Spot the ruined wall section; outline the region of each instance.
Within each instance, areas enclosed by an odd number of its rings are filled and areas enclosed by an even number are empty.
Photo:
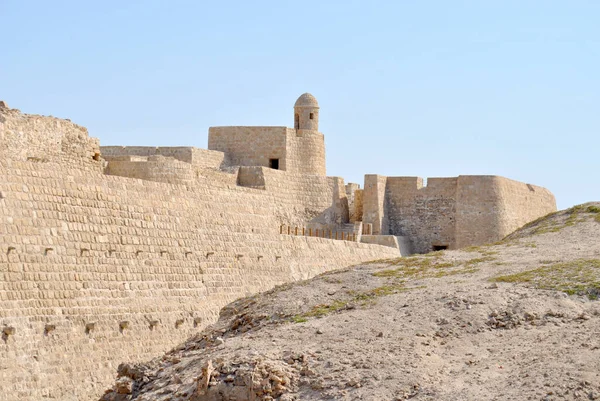
[[[279,169],[287,171],[286,146],[287,127],[254,127],[234,126],[232,127],[210,127],[209,131],[208,146],[209,150],[222,152],[227,155],[229,164],[235,166],[259,166],[270,167],[269,163],[270,159],[279,159]]]
[[[417,253],[426,253],[432,251],[434,246],[446,246],[450,248],[455,248],[455,225],[457,178],[429,178],[425,188],[421,177],[387,177],[386,193],[390,234],[398,236],[405,236],[411,239],[413,251]]]
[[[32,162],[43,163],[51,162],[68,163],[77,168],[100,171],[102,167],[99,157],[99,139],[89,137],[87,129],[66,120],[45,116],[25,114],[16,109],[9,109],[4,102],[0,102],[0,159],[27,160]]]
[[[395,249],[352,242],[278,235],[278,218],[274,215],[274,197],[266,191],[240,187],[190,186],[174,185],[92,173],[49,163],[51,168],[35,163],[4,160],[0,161],[0,279],[0,329],[10,333],[0,344],[0,378],[4,398],[14,400],[36,400],[47,398],[66,400],[95,399],[113,378],[115,369],[120,362],[146,360],[165,351],[216,319],[219,308],[238,297],[254,293],[288,281],[307,278],[321,272],[372,259],[398,256]]]
[[[326,176],[326,167],[324,135],[320,132],[308,130],[298,130],[286,128],[286,147],[287,151],[286,158],[286,170],[292,172],[302,174]]]

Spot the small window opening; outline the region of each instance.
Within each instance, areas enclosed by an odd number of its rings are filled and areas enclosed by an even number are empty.
[[[300,129],[299,125],[300,120],[299,118],[299,114],[296,113],[295,116],[294,121],[294,125],[295,129]]]
[[[100,153],[95,153],[93,157],[93,160],[98,161],[100,160]]]
[[[437,251],[446,250],[448,249],[448,245],[433,245],[433,251]]]
[[[279,159],[270,159],[269,162],[269,167],[273,169],[279,169]]]
[[[314,118],[314,113],[310,113],[309,117],[312,121]]]

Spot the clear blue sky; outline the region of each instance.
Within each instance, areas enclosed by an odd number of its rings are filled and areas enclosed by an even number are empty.
[[[478,174],[495,174],[547,187],[556,194],[559,209],[600,198],[600,1],[222,1],[50,1],[0,0],[0,25],[3,38],[0,53],[0,99],[25,112],[68,118],[82,125],[104,145],[206,146],[209,125],[293,125],[293,103],[300,94],[311,91],[321,103],[320,127],[326,138],[328,173],[362,184],[364,173],[424,177]]]

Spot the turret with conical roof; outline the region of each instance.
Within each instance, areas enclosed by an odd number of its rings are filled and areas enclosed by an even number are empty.
[[[296,129],[318,131],[319,107],[317,100],[311,93],[303,93],[297,100],[294,106],[294,128]]]

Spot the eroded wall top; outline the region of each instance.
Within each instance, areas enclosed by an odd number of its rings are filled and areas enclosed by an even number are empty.
[[[49,116],[23,114],[17,109],[9,109],[5,102],[0,102],[0,155],[6,159],[17,160],[27,160],[41,162],[65,162],[71,164],[77,164],[81,168],[101,168],[99,145],[98,139],[89,136],[86,128],[75,124],[70,121]]]

